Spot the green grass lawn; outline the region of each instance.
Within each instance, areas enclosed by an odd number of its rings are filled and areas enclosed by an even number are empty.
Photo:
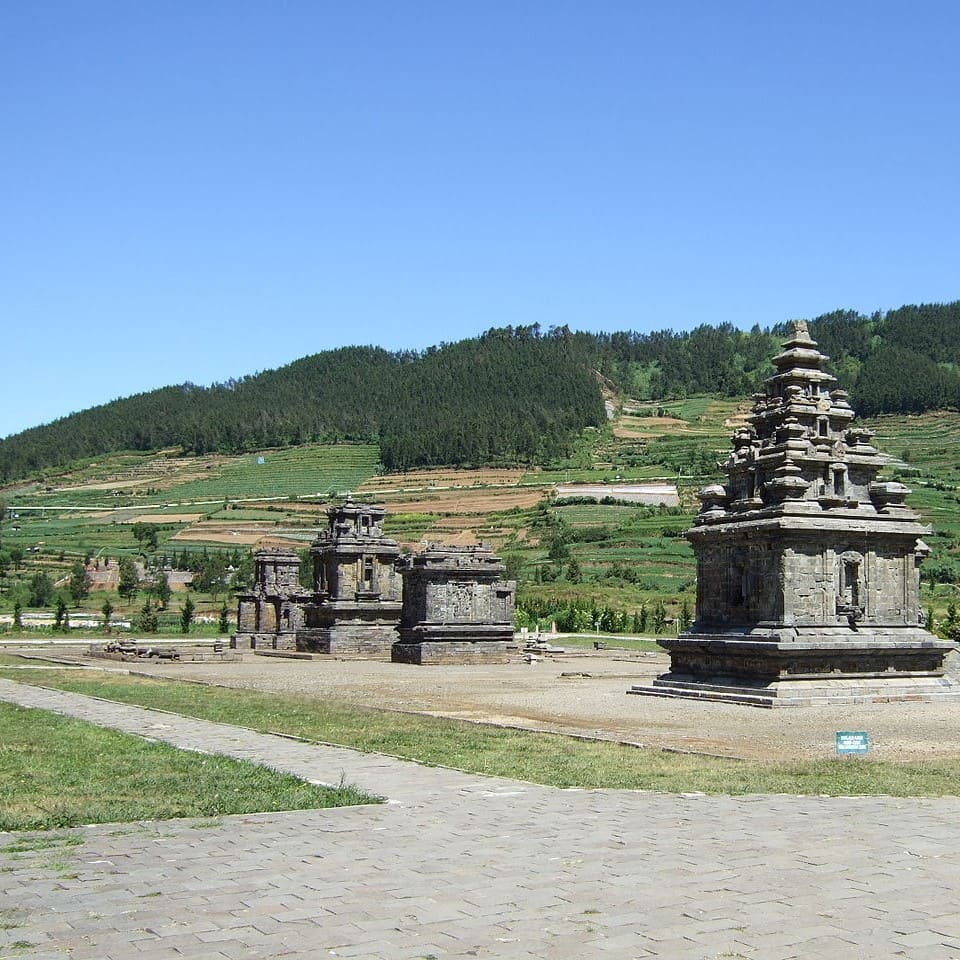
[[[218,756],[192,753],[54,714],[0,702],[0,830],[38,830],[105,822],[188,817],[212,817],[230,814],[329,807],[371,802],[376,800],[351,787],[323,788],[255,764]]]
[[[597,742],[361,708],[337,702],[146,679],[62,671],[12,671],[0,669],[0,675],[23,681],[270,732],[278,732],[482,774],[508,777],[560,787],[643,789],[679,793],[696,791],[727,794],[778,793],[810,795],[866,795],[927,796],[956,795],[960,792],[960,761],[935,761],[918,763],[850,762],[835,760],[776,762],[732,760],[677,754],[604,742]]]

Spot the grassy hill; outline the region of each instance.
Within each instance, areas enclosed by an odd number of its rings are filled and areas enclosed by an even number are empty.
[[[520,582],[519,606],[528,625],[557,619],[562,627],[652,631],[674,628],[661,622],[693,610],[695,573],[692,552],[682,534],[694,517],[696,489],[720,476],[715,463],[726,455],[732,429],[746,411],[745,402],[705,396],[669,403],[622,402],[606,427],[585,429],[570,457],[536,469],[433,469],[378,475],[379,448],[361,443],[298,446],[236,456],[125,452],[84,461],[55,477],[0,489],[8,514],[0,530],[0,554],[6,558],[0,584],[0,617],[10,616],[17,601],[27,615],[30,580],[43,571],[65,592],[72,565],[78,560],[135,556],[143,563],[216,556],[242,573],[255,545],[278,542],[305,548],[325,520],[325,508],[347,494],[384,504],[388,510],[387,532],[410,550],[425,542],[491,542]],[[960,433],[960,413],[940,412],[865,421],[877,434],[878,447],[899,459],[888,471],[915,489],[910,502],[935,529],[928,539],[934,553],[924,566],[923,599],[940,621],[957,598],[960,575],[960,467],[951,452]],[[622,482],[664,480],[678,485],[680,507],[556,501],[553,486],[569,481]],[[75,623],[86,612],[93,618],[108,599],[118,614],[136,614],[146,593],[125,601],[111,584],[96,587],[69,615]],[[212,617],[231,593],[223,583],[194,595],[199,613]],[[170,630],[187,595],[175,587],[165,615]],[[146,525],[154,529],[156,549],[137,537]]]

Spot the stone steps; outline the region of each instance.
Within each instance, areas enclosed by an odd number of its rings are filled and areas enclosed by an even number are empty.
[[[905,701],[960,700],[960,682],[945,677],[913,678],[890,677],[852,680],[792,681],[775,682],[766,687],[677,679],[656,679],[652,684],[636,685],[627,690],[628,694],[725,702],[766,708]]]

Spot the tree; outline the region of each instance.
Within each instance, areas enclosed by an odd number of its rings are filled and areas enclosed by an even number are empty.
[[[105,631],[109,632],[110,628],[110,621],[113,611],[113,606],[110,600],[106,599],[101,609],[101,612],[103,616],[103,626]]]
[[[147,599],[139,615],[137,622],[138,629],[142,632],[147,633],[157,633],[159,628],[159,623],[158,618],[152,606],[150,599]]]
[[[82,561],[78,560],[72,565],[68,588],[72,600],[75,606],[78,605],[89,596],[92,580],[90,575],[85,565]]]
[[[58,594],[56,599],[55,620],[55,629],[69,629],[69,620],[67,604],[62,594]]]
[[[947,617],[943,624],[943,631],[946,637],[951,640],[956,641],[960,640],[960,617],[958,617],[958,610],[955,602],[951,601],[947,607]]]
[[[25,555],[24,548],[18,544],[11,547],[9,552],[11,561],[13,563],[15,571],[20,571]]]
[[[211,553],[205,552],[196,559],[194,573],[191,584],[196,591],[210,593],[215,598],[224,591],[225,582],[229,577],[227,559],[221,552]]]
[[[667,618],[665,606],[662,600],[658,600],[654,608],[653,621],[655,634],[659,635],[664,632]]]
[[[567,572],[567,578],[572,583],[580,583],[582,580],[582,572],[579,564],[576,558],[572,557],[568,565]]]
[[[22,629],[23,625],[22,620],[22,605],[18,599],[14,604],[13,611],[13,625],[15,629]]]
[[[29,584],[29,594],[28,605],[34,607],[43,607],[48,605],[53,598],[54,588],[54,583],[45,571],[39,571],[31,577]]]
[[[225,600],[220,610],[218,625],[218,632],[222,634],[230,632],[230,620],[229,622],[230,612],[227,604]]]
[[[132,558],[128,556],[122,556],[119,562],[119,572],[118,593],[122,598],[131,599],[136,595],[139,585],[139,578],[136,565]]]
[[[180,619],[181,633],[185,634],[189,633],[194,614],[195,606],[190,596],[188,595],[182,607]]]
[[[160,527],[156,524],[150,523],[138,522],[133,524],[132,531],[134,537],[139,545],[142,551],[145,545],[149,551],[156,551],[158,547],[158,534]]]
[[[157,599],[160,608],[165,610],[172,594],[172,589],[169,583],[169,579],[167,575],[164,571],[160,571],[154,582],[153,588],[153,592]]]

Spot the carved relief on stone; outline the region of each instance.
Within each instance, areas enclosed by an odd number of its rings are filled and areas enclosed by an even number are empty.
[[[474,592],[472,583],[453,581],[448,586],[448,602],[451,620],[470,620],[473,615],[473,606]]]

